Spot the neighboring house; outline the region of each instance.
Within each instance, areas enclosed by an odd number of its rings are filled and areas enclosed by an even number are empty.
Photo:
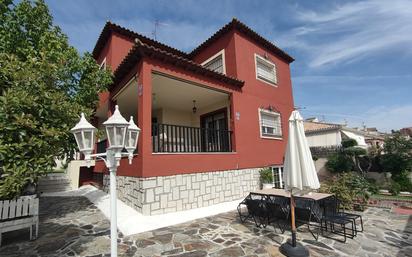
[[[400,134],[404,136],[408,139],[412,138],[412,127],[408,127],[400,129]]]
[[[380,132],[376,129],[378,128],[365,128],[363,132],[364,132],[365,142],[367,143],[368,147],[375,147],[379,149],[383,149],[385,139],[388,135],[385,133]]]
[[[281,173],[288,132],[288,118],[294,107],[289,64],[295,60],[286,53],[242,23],[234,19],[189,53],[186,53],[109,22],[104,27],[93,51],[93,56],[102,68],[110,68],[114,75],[114,82],[106,93],[101,93],[99,105],[95,113],[94,124],[102,130],[102,124],[111,114],[116,103],[127,120],[131,115],[142,130],[132,165],[128,164],[127,158],[122,159],[118,172],[118,197],[127,204],[147,215],[157,214],[201,207],[241,198],[259,186],[259,168],[271,166]],[[108,176],[103,161],[96,161],[91,178],[103,177],[103,189],[108,190]],[[106,140],[100,140],[97,145],[98,152],[103,152],[106,146]]]
[[[356,140],[358,146],[367,149],[368,145],[365,140],[365,133],[359,130],[346,127],[345,125],[339,124],[311,121],[304,121],[305,136],[306,135],[309,147],[328,147],[332,148],[335,147],[339,147],[344,139],[348,139],[350,138]]]

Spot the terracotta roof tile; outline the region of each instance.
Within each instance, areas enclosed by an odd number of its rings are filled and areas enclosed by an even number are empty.
[[[235,18],[233,18],[232,21],[227,24],[220,29],[209,38],[189,53],[189,57],[192,58],[200,52],[218,39],[225,34],[233,29],[235,29],[253,39],[258,43],[262,45],[289,63],[293,62],[294,58],[289,55],[284,51],[263,37],[246,25]]]
[[[342,127],[342,125],[329,123],[313,122],[304,121],[304,127],[305,133],[309,133],[322,131],[338,129]]]
[[[179,55],[177,55],[165,50],[157,48],[151,45],[146,44],[138,39],[137,38],[134,45],[122,62],[114,72],[114,83],[116,84],[121,81],[124,77],[129,71],[131,67],[139,61],[141,57],[146,56],[158,59],[162,61],[171,63],[176,66],[185,68],[190,70],[193,72],[209,77],[214,78],[218,80],[235,86],[239,88],[243,86],[244,82],[233,77],[228,76],[224,74],[210,70],[206,68],[201,65]]]
[[[188,54],[184,52],[172,47],[159,42],[142,35],[133,31],[108,21],[107,21],[97,41],[92,53],[95,60],[98,56],[98,55],[103,48],[112,31],[114,31],[133,40],[137,38],[144,43],[155,46],[155,47],[172,53],[176,55],[183,56],[187,58]]]

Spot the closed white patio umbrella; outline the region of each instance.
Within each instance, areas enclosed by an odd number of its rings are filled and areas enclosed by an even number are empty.
[[[309,147],[305,135],[303,123],[303,119],[297,110],[294,110],[289,119],[289,134],[287,146],[285,154],[284,169],[283,179],[285,187],[285,190],[291,191],[291,209],[292,243],[287,242],[281,245],[280,251],[287,256],[309,256],[308,250],[301,245],[296,243],[295,207],[294,195],[300,195],[320,188],[320,186],[317,174]]]

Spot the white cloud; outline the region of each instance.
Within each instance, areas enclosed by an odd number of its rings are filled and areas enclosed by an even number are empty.
[[[306,24],[295,29],[289,34],[279,39],[283,46],[299,48],[307,52],[311,57],[309,64],[310,67],[323,67],[327,65],[345,62],[351,62],[358,59],[390,51],[402,50],[405,53],[412,54],[412,2],[409,0],[369,0],[355,3],[347,3],[325,11],[302,10],[297,13],[297,19]]]
[[[371,109],[365,114],[365,124],[370,127],[376,127],[383,131],[390,132],[391,128],[397,130],[404,127],[408,127],[412,126],[412,105],[403,105],[401,106],[396,106],[390,107],[382,106]]]

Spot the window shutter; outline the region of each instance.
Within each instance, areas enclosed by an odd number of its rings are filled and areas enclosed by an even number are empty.
[[[222,55],[220,55],[218,56],[205,64],[204,63],[204,67],[210,69],[210,70],[218,72],[223,73],[223,60]]]
[[[269,127],[275,128],[274,127],[276,126],[275,117],[272,115],[267,114],[263,113],[261,113],[261,118],[262,126]]]
[[[262,134],[269,136],[282,136],[281,121],[280,117],[278,113],[270,113],[262,111],[260,112],[261,130]]]
[[[262,79],[273,83],[277,83],[277,77],[276,70],[275,66],[263,60],[260,57],[256,57],[257,73],[257,77]]]

